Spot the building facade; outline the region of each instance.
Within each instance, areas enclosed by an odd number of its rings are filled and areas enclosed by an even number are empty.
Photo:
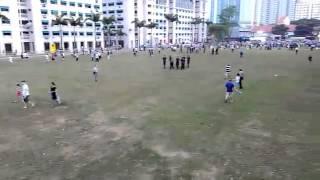
[[[306,18],[310,19],[311,18],[320,19],[320,0],[297,0],[295,5],[295,9],[294,20],[296,20]]]
[[[43,53],[49,50],[50,44],[55,43],[58,48],[62,48],[65,50],[80,49],[81,47],[86,48],[91,48],[95,47],[95,41],[97,47],[103,46],[103,40],[102,25],[99,23],[96,24],[96,31],[92,22],[88,21],[82,27],[76,27],[74,33],[74,28],[69,25],[65,26],[62,26],[62,44],[61,46],[60,31],[59,26],[52,26],[52,21],[56,15],[65,15],[66,18],[76,17],[82,17],[85,19],[91,16],[91,12],[102,12],[102,0],[0,0],[1,13],[5,15],[9,18],[9,22],[4,22],[2,19],[1,25],[2,37],[0,37],[3,40],[0,47],[2,53],[15,53],[28,52]],[[74,43],[74,38],[76,39],[76,43]]]
[[[114,29],[122,29],[126,34],[126,36],[118,37],[114,34],[111,38],[112,41],[123,43],[123,46],[129,48],[138,47],[138,44],[142,45],[153,46],[157,44],[165,44],[169,43],[173,44],[180,43],[186,43],[194,41],[201,42],[205,40],[206,36],[206,25],[203,23],[196,25],[192,25],[193,18],[200,18],[204,19],[208,18],[207,12],[205,10],[205,0],[104,0],[103,5],[103,12],[105,16],[114,16],[118,21],[111,27]],[[132,23],[136,18],[140,21],[146,21],[146,24],[157,23],[157,27],[150,29],[145,27],[139,28]],[[179,22],[170,23],[165,17],[164,14],[178,14]]]

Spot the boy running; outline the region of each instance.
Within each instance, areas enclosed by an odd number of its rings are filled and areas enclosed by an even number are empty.
[[[229,79],[228,83],[227,81],[225,85],[226,90],[225,99],[225,103],[232,102],[232,98],[233,92],[234,90],[238,92],[240,94],[242,93],[236,89],[232,81],[232,79]]]
[[[22,91],[22,95],[24,103],[24,107],[25,109],[29,106],[26,105],[30,104],[33,108],[34,104],[34,103],[29,100],[30,98],[29,86],[27,85],[26,81],[22,81],[22,85],[21,87]]]

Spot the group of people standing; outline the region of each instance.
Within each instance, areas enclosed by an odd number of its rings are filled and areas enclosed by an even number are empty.
[[[241,93],[240,89],[243,89],[244,72],[241,68],[236,75],[234,80],[231,75],[232,69],[230,64],[229,64],[225,66],[225,78],[227,81],[225,84],[226,91],[225,98],[225,103],[232,102],[233,91],[234,92],[235,90],[238,94],[242,94]]]
[[[172,56],[170,55],[168,59],[169,63],[169,69],[172,70],[170,69],[184,70],[185,68],[189,68],[190,66],[191,59],[190,55],[184,56],[179,57],[178,55],[175,60],[175,62]],[[167,57],[165,54],[162,58],[162,64],[164,69],[166,69],[167,65]]]

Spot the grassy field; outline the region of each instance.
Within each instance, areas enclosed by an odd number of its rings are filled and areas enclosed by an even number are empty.
[[[99,64],[100,75],[98,84],[94,82],[91,71],[94,64],[84,55],[77,64],[72,58],[66,58],[65,62],[45,63],[43,58],[35,58],[26,62],[18,61],[13,64],[0,60],[0,180],[196,180],[320,180],[320,80],[320,51],[301,50],[299,56],[287,50],[249,50],[245,52],[245,57],[240,60],[238,52],[232,53],[228,50],[222,50],[218,57],[200,53],[192,55],[191,68],[184,71],[161,69],[161,55],[150,56],[143,54],[134,57],[130,54],[121,54],[113,57],[108,62],[105,58]],[[245,74],[244,89],[242,95],[236,95],[232,104],[224,104],[224,66],[230,63],[235,71],[243,67]],[[11,103],[15,98],[15,84],[22,80],[27,80],[30,87],[32,100],[37,104],[34,108],[24,109],[22,103]],[[55,107],[48,96],[48,90],[51,80],[56,82],[63,104]],[[314,60],[310,65],[306,60],[309,54],[313,54]]]

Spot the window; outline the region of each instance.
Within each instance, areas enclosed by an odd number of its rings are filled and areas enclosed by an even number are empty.
[[[65,31],[63,33],[64,36],[68,36],[69,34],[69,32]]]
[[[108,3],[108,6],[114,6],[114,3]]]
[[[100,6],[98,5],[94,5],[94,9],[100,9]]]
[[[87,17],[91,17],[91,14],[90,13],[86,13],[85,16]]]
[[[118,16],[117,21],[123,21],[125,19],[123,17],[119,17]]]
[[[3,19],[2,17],[2,24],[10,24],[10,20],[8,19]]]
[[[148,14],[151,14],[151,12],[148,12]]]
[[[84,36],[84,32],[79,32],[80,36]]]
[[[149,5],[148,3],[148,7],[151,7],[150,3]]]
[[[20,13],[27,14],[27,9],[19,9],[18,12]]]
[[[79,13],[81,12],[78,13],[79,17],[83,17],[83,13]]]
[[[109,13],[112,14],[116,11],[113,10],[109,10]]]
[[[115,3],[118,5],[122,5],[124,3],[120,2]]]
[[[83,7],[82,3],[78,3],[78,7]]]
[[[59,31],[54,31],[52,32],[53,36],[59,36],[60,35]]]
[[[106,3],[103,3],[103,7],[107,6],[106,5]]]
[[[70,7],[71,6],[75,6],[75,2],[69,2]]]
[[[107,14],[107,12],[105,11],[103,11],[103,14]]]
[[[2,12],[8,12],[9,11],[9,7],[5,6],[1,6],[0,9]]]
[[[61,11],[61,15],[68,15],[67,11]]]
[[[94,34],[91,32],[87,32],[87,34],[86,32],[87,36],[92,36]]]
[[[70,16],[76,16],[76,12],[70,12]]]
[[[41,14],[48,14],[48,10],[46,10],[42,9],[41,12]]]
[[[86,9],[87,8],[91,8],[91,4],[85,4]]]
[[[48,36],[49,35],[49,31],[44,31],[42,32],[43,36]]]
[[[57,0],[50,0],[50,3],[53,4],[57,4]]]
[[[41,3],[47,3],[47,0],[40,0]]]
[[[63,5],[67,5],[67,2],[65,1],[61,1],[60,4]]]
[[[92,27],[92,23],[86,23],[87,28],[88,27]]]
[[[58,15],[58,11],[56,10],[51,10],[51,14],[54,15]]]
[[[123,13],[123,10],[117,10],[117,13]]]
[[[96,35],[99,36],[101,35],[101,32],[96,32]]]
[[[72,36],[77,35],[77,32],[72,32],[71,34]]]
[[[3,31],[3,36],[11,36],[12,32],[11,34],[11,31]]]
[[[49,25],[49,21],[47,20],[42,20],[42,25]]]
[[[96,23],[95,26],[96,27],[101,27],[101,24],[100,23]]]
[[[121,29],[125,27],[123,25],[119,25],[118,24],[117,28]]]

